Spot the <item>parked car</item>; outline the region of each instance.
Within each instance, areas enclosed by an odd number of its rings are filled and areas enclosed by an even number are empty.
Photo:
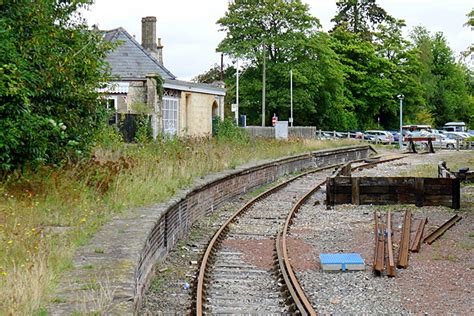
[[[432,133],[425,136],[430,137],[436,138],[435,139],[432,143],[435,148],[454,149],[456,146],[456,141],[447,137],[446,135]],[[426,142],[422,142],[426,144],[428,143]]]
[[[461,141],[471,136],[467,133],[461,132],[445,132],[444,135],[446,135],[448,138],[456,140],[457,139],[461,140]]]
[[[411,134],[412,133],[406,130],[402,130],[402,136],[403,134],[402,142],[404,137],[405,139],[407,136]],[[397,142],[399,141],[399,132],[394,132],[396,133],[392,133],[394,137],[394,141]]]
[[[373,138],[368,141],[379,143],[378,142],[386,144],[393,142],[394,142],[394,138],[393,134],[387,131],[377,130],[367,130],[363,135]]]

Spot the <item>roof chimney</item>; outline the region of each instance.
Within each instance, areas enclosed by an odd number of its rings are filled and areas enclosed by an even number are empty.
[[[142,47],[150,53],[159,63],[163,65],[162,48],[161,41],[162,40],[158,39],[158,44],[156,40],[157,39],[156,34],[156,22],[157,20],[155,16],[142,17]]]

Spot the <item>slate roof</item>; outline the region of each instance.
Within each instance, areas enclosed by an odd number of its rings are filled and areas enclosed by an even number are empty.
[[[104,39],[107,41],[121,41],[122,43],[114,50],[108,53],[106,60],[110,64],[112,75],[122,80],[144,79],[148,73],[159,73],[163,79],[175,79],[176,77],[153,57],[123,28],[119,26],[119,28],[104,32]]]

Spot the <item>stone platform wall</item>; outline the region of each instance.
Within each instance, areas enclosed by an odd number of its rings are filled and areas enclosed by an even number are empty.
[[[134,314],[141,303],[142,296],[153,273],[153,265],[165,256],[178,240],[187,236],[192,225],[201,217],[212,214],[221,204],[237,196],[274,181],[283,175],[304,170],[368,157],[372,147],[365,145],[319,151],[251,165],[245,165],[235,169],[199,179],[191,189],[181,191],[168,202],[129,211],[124,218],[116,218],[106,225],[94,236],[89,245],[79,248],[74,259],[74,268],[65,275],[59,286],[60,292],[49,309],[52,315],[70,314],[76,312],[86,312],[97,311],[112,314]]]

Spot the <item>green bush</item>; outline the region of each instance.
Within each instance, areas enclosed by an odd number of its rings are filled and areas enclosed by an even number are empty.
[[[218,121],[216,125],[216,137],[218,141],[230,142],[237,143],[246,143],[250,142],[250,135],[243,128],[236,126],[232,119],[227,118],[222,121]]]
[[[106,64],[104,59],[106,52],[114,47],[102,40],[102,34],[88,29],[87,25],[78,17],[77,12],[89,5],[93,1],[57,1],[53,0],[23,1],[4,0],[0,7],[0,170],[8,170],[27,165],[34,167],[46,163],[57,163],[63,159],[87,153],[93,145],[97,132],[107,121],[105,108],[99,99],[98,89],[106,79]]]

